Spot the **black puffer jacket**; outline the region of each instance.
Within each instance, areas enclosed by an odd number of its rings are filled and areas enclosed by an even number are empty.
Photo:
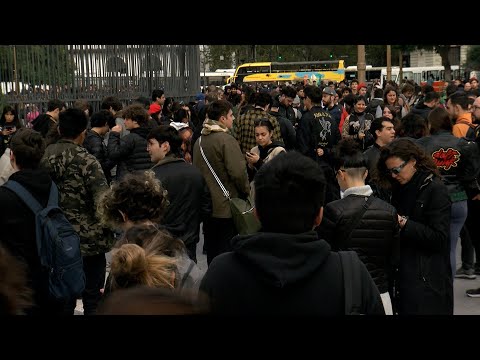
[[[107,179],[108,183],[112,182],[111,181],[111,177],[110,170],[115,166],[115,162],[109,159],[107,153],[107,149],[103,141],[103,137],[99,134],[92,130],[88,130],[86,137],[83,143],[83,147],[98,160]]]
[[[349,224],[369,197],[351,194],[342,199],[328,203],[325,208],[322,222],[318,229],[320,236],[330,243],[333,251],[346,250],[355,250],[372,277],[380,292],[384,293],[393,286],[393,276],[399,262],[399,231],[397,215],[395,208],[383,200],[375,198],[363,215],[357,227],[353,229],[350,241],[346,242],[345,236],[341,230]]]
[[[110,160],[118,162],[117,173],[117,180],[119,180],[127,173],[137,171],[150,169],[154,164],[150,161],[150,156],[147,150],[147,136],[150,131],[151,130],[147,128],[140,127],[138,128],[131,129],[129,134],[120,139],[120,134],[115,132],[110,132],[108,143],[108,156]]]

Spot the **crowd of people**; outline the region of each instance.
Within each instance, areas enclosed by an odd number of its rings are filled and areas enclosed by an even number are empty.
[[[353,251],[357,291],[362,291],[356,313],[386,315],[453,314],[453,279],[460,278],[473,279],[480,273],[479,242],[474,224],[480,197],[480,152],[477,141],[480,101],[476,78],[468,81],[470,87],[450,83],[442,96],[429,85],[387,83],[384,89],[353,80],[349,83],[261,87],[233,84],[222,90],[212,85],[188,105],[166,96],[163,90],[153,90],[151,99],[140,98],[125,106],[115,97],[104,98],[99,112],[92,113],[87,101],[78,101],[71,109],[58,99],[49,100],[46,111],[23,127],[13,107],[5,106],[0,121],[0,181],[17,180],[45,207],[52,180],[59,189],[59,204],[80,237],[86,284],[82,297],[85,314],[312,314],[330,316],[346,314],[345,268],[339,252]],[[0,236],[0,265],[13,262],[23,270],[2,278],[2,312],[9,313],[73,315],[77,298],[62,302],[49,296],[48,273],[39,262],[35,228],[35,214],[3,185],[0,189],[0,224],[16,230]],[[251,197],[254,202],[256,215],[262,225],[259,232],[240,236],[233,220],[229,199]],[[198,267],[196,255],[202,228],[208,269]],[[457,268],[455,251],[459,237],[462,243],[462,265]],[[480,289],[470,289],[466,295],[480,298]],[[113,251],[108,274],[105,253]]]

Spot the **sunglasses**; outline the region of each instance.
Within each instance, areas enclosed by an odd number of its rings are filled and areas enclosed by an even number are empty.
[[[389,174],[393,174],[398,175],[400,173],[407,163],[407,161],[404,161],[400,166],[389,169],[387,169],[387,171]]]

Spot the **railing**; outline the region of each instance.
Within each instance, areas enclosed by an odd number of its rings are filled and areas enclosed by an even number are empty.
[[[140,96],[151,98],[152,90],[159,88],[165,91],[166,96],[185,101],[192,101],[200,88],[200,66],[199,47],[195,45],[53,45],[39,46],[13,45],[8,46],[2,45],[0,49],[0,81],[1,105],[9,104],[15,107],[23,120],[35,106],[41,112],[46,111],[46,104],[51,99],[57,98],[66,102],[69,107],[78,99],[85,99],[91,104],[94,111],[99,110],[102,99],[108,96],[115,96],[126,105]]]

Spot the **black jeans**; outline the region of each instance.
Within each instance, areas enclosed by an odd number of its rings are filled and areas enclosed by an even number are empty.
[[[82,294],[82,299],[84,311],[84,315],[95,315],[98,304],[102,296],[100,289],[104,288],[106,272],[106,262],[105,253],[100,254],[87,256],[83,256],[83,266],[86,278],[86,283],[84,292]],[[66,313],[73,316],[76,305],[76,298],[66,304]]]
[[[237,235],[237,232],[232,218],[215,218],[211,217],[203,223],[204,235],[204,240],[207,247],[207,264],[209,265],[216,256],[220,254],[231,250],[230,240]]]

